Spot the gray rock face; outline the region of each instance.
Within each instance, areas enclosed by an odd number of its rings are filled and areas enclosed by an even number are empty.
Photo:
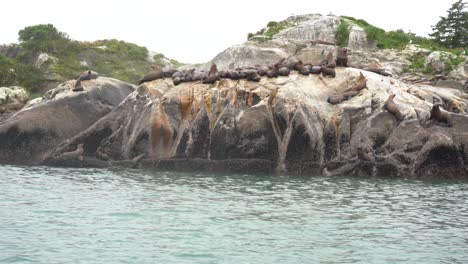
[[[218,55],[211,61],[217,65],[219,69],[233,69],[237,67],[253,66],[257,64],[264,65],[271,64],[276,62],[282,58],[287,57],[288,53],[280,49],[276,48],[261,47],[252,45],[237,45],[229,48]],[[205,66],[206,70],[211,66],[211,62],[207,64]]]
[[[340,18],[335,16],[323,16],[319,14],[313,14],[311,15],[306,15],[291,17],[287,19],[295,22],[298,24],[296,26],[289,28],[283,30],[274,36],[276,38],[283,38],[295,40],[303,40],[308,41],[318,39],[328,41],[335,41],[335,34],[337,26],[340,24]]]
[[[83,81],[82,85],[86,88],[84,92],[71,92],[75,81],[70,81],[57,88],[60,92],[52,90],[49,95],[30,104],[0,124],[0,161],[11,163],[31,164],[42,160],[56,145],[86,129],[102,117],[108,113],[130,93],[134,91],[134,86],[111,78],[99,78],[94,80]]]
[[[85,160],[79,166],[86,166],[86,160],[91,160],[89,167],[98,159],[129,160],[143,153],[147,158],[142,165],[159,169],[191,169],[216,170],[223,166],[238,167],[240,171],[267,173],[273,171],[295,173],[307,175],[376,175],[389,177],[438,178],[467,178],[468,116],[452,113],[454,127],[428,120],[434,97],[438,99],[445,108],[456,107],[462,112],[468,111],[468,95],[457,90],[406,84],[394,79],[363,71],[368,87],[343,103],[332,105],[326,101],[329,96],[345,91],[355,83],[359,75],[359,70],[348,68],[337,68],[337,78],[328,79],[317,75],[303,76],[294,72],[287,76],[274,79],[263,78],[258,82],[222,80],[211,85],[196,83],[183,83],[175,87],[169,79],[159,79],[142,85],[109,114],[84,131],[57,147],[47,160],[47,164],[52,164],[63,153],[75,150],[78,144],[84,144]],[[396,94],[394,101],[405,118],[401,123],[382,107],[389,94]],[[358,147],[366,149],[369,159],[363,160],[358,152]]]

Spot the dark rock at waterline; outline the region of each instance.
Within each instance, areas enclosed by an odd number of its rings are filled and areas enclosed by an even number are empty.
[[[100,118],[106,115],[128,95],[136,89],[133,85],[114,79],[100,77],[94,80],[82,81],[84,92],[72,92],[75,81],[69,81],[50,91],[41,99],[35,100],[29,103],[21,110],[0,124],[0,163],[11,163],[30,164],[42,161],[52,149],[60,143],[72,137],[91,126]]]

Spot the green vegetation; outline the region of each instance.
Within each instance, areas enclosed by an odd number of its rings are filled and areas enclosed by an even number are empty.
[[[464,0],[460,0],[455,2],[447,12],[447,17],[440,17],[440,19],[436,25],[432,27],[433,33],[429,35],[434,38],[435,42],[445,47],[450,48],[468,48],[468,12],[467,8],[468,4],[462,1]]]
[[[164,54],[160,53],[157,54],[152,57],[156,61],[153,63],[163,67],[167,65],[166,60],[176,68],[183,66],[184,64],[176,60],[167,58]]]
[[[432,72],[432,68],[429,64],[428,67],[426,67],[424,65],[426,57],[420,54],[417,54],[410,57],[409,60],[412,63],[403,71],[408,72],[415,72],[417,71],[422,72],[427,74]]]
[[[252,33],[248,33],[248,40],[254,40],[258,42],[263,42],[272,39],[274,35],[278,34],[281,31],[288,28],[295,26],[296,25],[292,22],[286,20],[284,21],[278,22],[274,21],[270,21],[267,25],[266,28],[261,29],[261,30],[254,34]]]
[[[341,46],[346,46],[348,42],[350,32],[350,28],[351,28],[350,24],[343,20],[340,21],[342,22],[338,25],[337,30],[335,36],[337,45],[343,47]]]
[[[150,62],[147,61],[148,51],[145,47],[114,39],[91,42],[80,42],[69,39],[67,34],[59,31],[52,24],[43,24],[27,27],[19,31],[19,38],[20,44],[11,48],[5,52],[10,57],[0,56],[0,85],[20,85],[28,88],[31,93],[38,93],[43,83],[50,81],[50,77],[55,80],[62,81],[73,79],[81,72],[88,69],[96,71],[102,76],[110,77],[134,83],[150,70]],[[159,58],[155,58],[156,63],[164,67],[169,62],[176,67],[184,65],[176,60],[168,59],[162,54],[158,54]],[[47,53],[51,59],[47,60],[39,70],[33,66],[41,53]],[[10,52],[13,48],[15,52]]]
[[[19,85],[26,88],[30,92],[34,92],[41,82],[40,73],[37,69],[30,65],[21,64],[14,61],[0,54],[0,86],[8,86]]]
[[[341,16],[342,22],[339,27],[343,24],[343,21],[348,21],[364,29],[367,35],[368,40],[377,42],[377,47],[383,49],[403,49],[407,44],[411,43],[419,45],[421,48],[425,48],[431,50],[440,50],[452,53],[458,55],[463,52],[463,48],[451,48],[445,47],[441,45],[437,41],[427,38],[416,35],[412,33],[407,33],[400,29],[400,30],[386,32],[386,31],[380,28],[374,26],[368,23],[367,21],[348,16]],[[344,32],[340,34],[345,35]],[[338,43],[338,36],[337,41]]]

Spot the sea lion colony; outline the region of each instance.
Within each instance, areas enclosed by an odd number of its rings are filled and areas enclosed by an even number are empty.
[[[328,52],[326,59],[317,64],[302,61],[293,56],[283,58],[276,63],[266,66],[257,65],[230,69],[218,70],[217,65],[213,63],[208,71],[192,69],[180,70],[169,68],[162,69],[157,65],[152,66],[153,70],[148,74],[139,80],[138,84],[164,78],[172,78],[174,85],[186,82],[199,81],[205,84],[211,84],[221,79],[228,79],[237,80],[244,79],[255,82],[259,82],[261,77],[276,78],[279,76],[287,76],[293,71],[306,76],[310,74],[333,78],[336,76],[335,67],[349,67],[358,68],[380,74],[384,76],[390,76],[387,72],[378,65],[353,66],[348,63],[348,49],[344,48],[338,48],[336,60],[334,59],[332,50]],[[367,87],[367,81],[365,77],[361,72],[354,85],[340,93],[330,96],[327,101],[331,104],[338,104],[350,99],[360,93],[360,91]],[[393,99],[396,95],[390,95],[383,108],[395,116],[398,121],[402,121],[404,118]],[[448,124],[450,126],[453,124],[449,113],[435,106],[431,112],[431,118]],[[82,73],[78,76],[74,91],[83,91],[82,81],[95,79],[99,76],[96,72],[88,70]],[[317,44],[335,45],[332,42],[312,41],[313,44]]]

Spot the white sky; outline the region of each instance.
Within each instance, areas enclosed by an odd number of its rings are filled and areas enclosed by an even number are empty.
[[[168,57],[187,63],[206,62],[231,45],[244,43],[248,32],[255,32],[263,27],[271,20],[280,21],[293,14],[304,14],[313,13],[345,15],[363,19],[370,23],[387,30],[402,29],[424,36],[431,32],[431,25],[436,24],[440,16],[446,16],[446,11],[457,0],[423,0],[419,1],[405,0],[376,0],[372,1],[356,0],[307,0],[267,1],[241,0],[223,1],[201,0],[168,0],[164,1],[126,0],[103,1],[97,0],[62,1],[58,0],[10,0],[1,2],[0,29],[0,44],[4,44],[17,42],[17,32],[26,26],[51,23],[59,30],[68,33],[71,39],[90,41],[113,38],[145,46],[152,51],[163,53]]]

